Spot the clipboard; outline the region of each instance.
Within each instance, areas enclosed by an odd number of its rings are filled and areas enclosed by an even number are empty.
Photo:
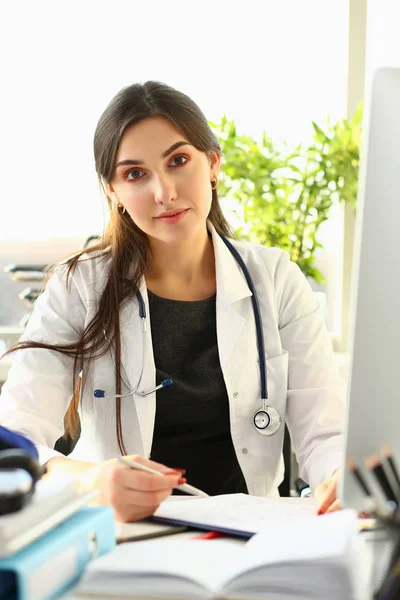
[[[163,524],[154,522],[150,519],[144,519],[140,521],[131,523],[123,523],[116,521],[116,536],[117,544],[133,541],[139,541],[181,533],[187,530],[186,526],[175,524]]]
[[[202,522],[198,522],[174,519],[163,517],[156,517],[154,516],[150,518],[152,522],[169,525],[180,526],[184,529],[189,528],[199,530],[210,531],[214,531],[228,535],[235,536],[247,539],[251,538],[257,532],[253,532],[220,526],[215,524],[210,525]]]

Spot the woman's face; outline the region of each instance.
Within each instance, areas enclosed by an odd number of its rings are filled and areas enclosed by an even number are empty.
[[[191,238],[204,227],[210,210],[212,197],[211,182],[217,178],[220,164],[220,156],[213,152],[211,158],[191,145],[187,139],[166,119],[157,117],[144,120],[128,128],[121,140],[117,154],[115,173],[107,189],[109,195],[115,202],[123,205],[137,226],[151,238],[170,243],[177,243]]]

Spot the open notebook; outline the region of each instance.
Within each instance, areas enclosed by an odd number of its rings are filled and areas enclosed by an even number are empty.
[[[266,532],[255,535],[247,543],[239,543],[238,539],[193,540],[175,541],[174,536],[168,540],[152,540],[123,544],[118,546],[108,554],[92,562],[88,567],[78,587],[78,595],[92,595],[99,599],[104,596],[123,598],[207,599],[211,598],[281,600],[290,598],[302,600],[321,598],[325,600],[364,600],[368,597],[369,578],[371,557],[364,541],[358,533],[357,516],[351,509],[318,517],[276,520],[270,524]]]

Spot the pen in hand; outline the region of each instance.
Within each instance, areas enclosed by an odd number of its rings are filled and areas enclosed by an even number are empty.
[[[141,464],[133,461],[125,457],[118,457],[118,461],[127,466],[131,468],[139,470],[152,474],[160,476],[164,476],[165,475],[161,472]],[[178,485],[176,489],[191,495],[195,496],[204,497],[208,497],[208,494],[197,488],[186,483],[184,484]]]

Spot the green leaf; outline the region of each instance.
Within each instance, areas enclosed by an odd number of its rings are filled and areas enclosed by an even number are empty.
[[[313,121],[314,138],[310,144],[299,144],[292,152],[283,144],[277,144],[263,131],[260,142],[238,131],[234,122],[224,115],[219,124],[211,124],[220,142],[223,155],[223,170],[220,181],[220,195],[227,200],[243,221],[236,233],[241,237],[269,246],[277,246],[287,251],[306,276],[312,278],[318,283],[324,283],[324,278],[315,266],[315,255],[321,244],[317,239],[319,227],[328,219],[332,205],[342,201],[356,206],[360,146],[362,134],[362,106],[360,105],[351,121],[342,119],[332,124],[328,118],[325,131]]]

